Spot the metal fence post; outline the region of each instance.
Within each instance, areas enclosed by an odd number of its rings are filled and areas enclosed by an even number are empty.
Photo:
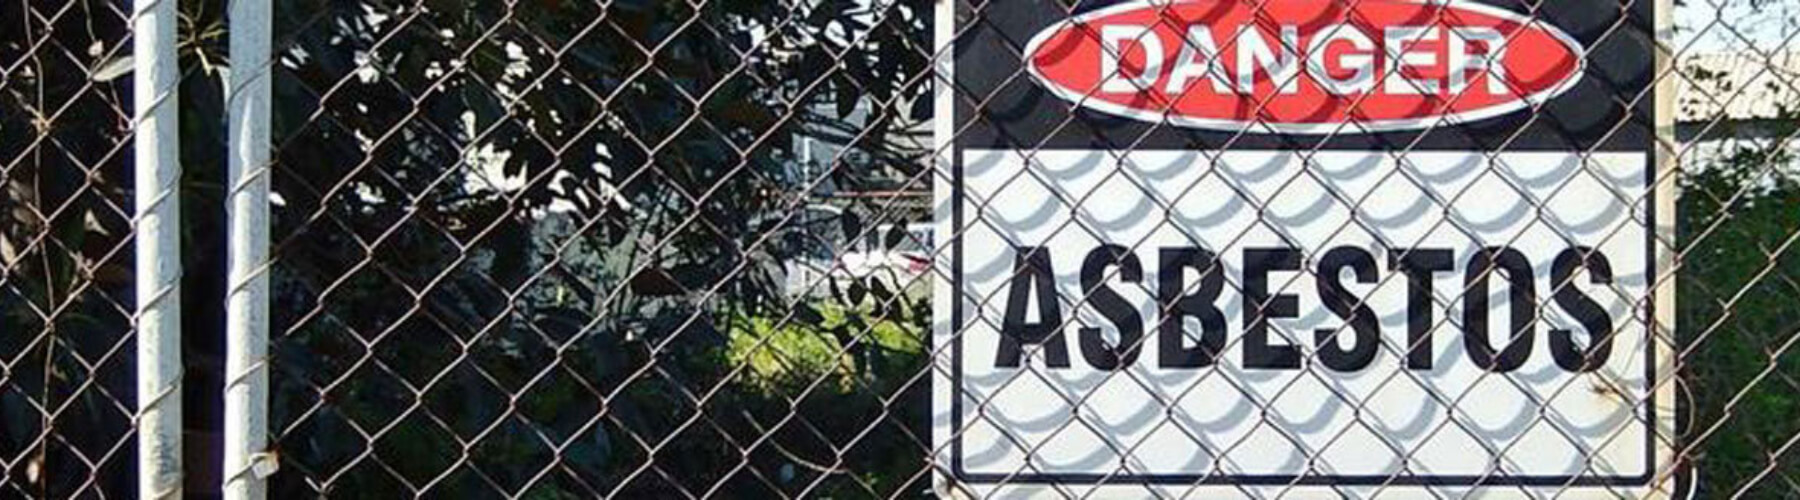
[[[172,0],[136,0],[132,24],[132,36],[134,61],[133,114],[136,304],[135,319],[137,367],[137,428],[139,472],[138,495],[142,499],[182,497],[181,314],[181,281],[179,123],[177,91],[180,77],[176,53],[177,3]]]
[[[228,269],[225,408],[224,497],[233,500],[259,500],[266,497],[265,479],[275,465],[266,453],[268,426],[268,388],[267,355],[269,311],[269,210],[270,86],[269,79],[271,4],[268,0],[231,0],[228,10],[230,58],[233,68],[228,84],[227,107],[229,115]]]
[[[1651,339],[1655,348],[1681,354],[1682,347],[1677,336],[1677,282],[1682,271],[1677,255],[1681,248],[1676,216],[1680,191],[1677,180],[1682,173],[1681,158],[1684,148],[1677,135],[1677,94],[1681,78],[1677,65],[1681,47],[1676,43],[1675,0],[1656,0],[1654,70],[1657,80],[1652,88],[1656,114],[1653,118],[1656,134],[1654,204],[1651,209],[1660,214],[1670,214],[1655,230],[1653,255],[1660,275],[1650,277],[1654,282],[1651,300],[1655,314],[1652,320]],[[1667,463],[1681,463],[1685,451],[1680,448],[1682,427],[1688,424],[1679,420],[1681,408],[1675,403],[1681,395],[1683,359],[1676,354],[1655,368],[1663,379],[1651,381],[1657,391],[1655,400],[1661,402],[1653,411],[1679,416],[1668,421],[1672,426],[1657,429],[1657,437],[1669,442]],[[1684,494],[1691,499],[1695,494],[1694,473],[1686,465],[1667,471],[1668,476],[1656,478],[1660,489],[1672,498]]]

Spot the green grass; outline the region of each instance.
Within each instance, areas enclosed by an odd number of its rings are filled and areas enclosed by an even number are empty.
[[[926,333],[923,326],[875,314],[866,308],[852,309],[835,305],[820,305],[812,308],[819,314],[818,321],[808,322],[798,313],[793,318],[735,315],[729,322],[729,339],[725,354],[729,366],[745,366],[744,380],[751,385],[766,389],[797,384],[805,385],[821,378],[834,378],[844,382],[851,377],[882,379],[890,377],[911,378],[904,370],[921,368],[926,349]]]

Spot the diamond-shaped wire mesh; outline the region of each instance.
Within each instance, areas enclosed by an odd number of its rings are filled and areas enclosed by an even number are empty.
[[[0,10],[0,150],[0,474],[0,497],[95,498],[130,496],[135,484],[132,286],[131,117],[129,77],[129,13],[114,2],[6,2]]]
[[[1134,123],[1071,111],[1016,137],[1003,124],[1061,101],[1012,99],[1035,84],[1024,63],[1029,42],[998,22],[1029,4],[1039,15],[1072,18],[1118,2],[958,0],[955,26],[937,26],[938,0],[523,0],[511,2],[276,0],[275,13],[271,419],[277,496],[357,497],[885,498],[1005,492],[1056,472],[1065,440],[1091,438],[1103,461],[1077,482],[1109,486],[1030,489],[1043,496],[1180,496],[1257,466],[1255,454],[1293,447],[1308,475],[1331,475],[1373,466],[1340,458],[1349,446],[1389,451],[1398,465],[1355,486],[1292,479],[1236,489],[1244,497],[1282,497],[1308,488],[1366,498],[1429,476],[1430,442],[1463,442],[1469,455],[1501,457],[1471,473],[1474,482],[1505,483],[1529,475],[1533,453],[1580,440],[1554,398],[1614,398],[1637,419],[1646,393],[1679,393],[1675,429],[1646,436],[1668,449],[1698,498],[1800,497],[1800,353],[1800,183],[1793,155],[1800,79],[1791,2],[1691,2],[1682,6],[1675,45],[1657,49],[1674,67],[1639,78],[1590,70],[1587,83],[1612,92],[1592,108],[1619,110],[1608,124],[1534,105],[1501,127],[1434,126],[1406,141],[1352,124],[1321,134],[1274,139],[1251,125],[1167,148],[1186,128],[1165,118]],[[1593,194],[1636,214],[1660,186],[1680,193],[1648,244],[1674,264],[1637,277],[1636,290],[1673,285],[1674,328],[1642,318],[1644,338],[1674,347],[1675,372],[1654,376],[1647,391],[1614,381],[1550,385],[1522,373],[1483,374],[1486,390],[1532,399],[1521,424],[1544,442],[1481,436],[1483,392],[1433,391],[1427,374],[1388,369],[1349,389],[1307,349],[1298,368],[1278,377],[1244,376],[1247,329],[1310,346],[1315,334],[1283,321],[1240,321],[1292,294],[1312,301],[1325,248],[1264,257],[1302,270],[1261,284],[1204,268],[1165,297],[1151,276],[1170,242],[1120,237],[1096,217],[1117,215],[1124,191],[1152,199],[1132,219],[1225,254],[1270,238],[1305,239],[1281,219],[1299,196],[1318,213],[1343,214],[1324,233],[1346,241],[1383,234],[1375,190],[1352,191],[1327,168],[1272,169],[1261,177],[1232,169],[1251,151],[1281,150],[1310,166],[1329,161],[1349,143],[1374,149],[1385,171],[1369,182],[1429,198],[1413,219],[1484,248],[1511,244],[1447,208],[1515,199],[1542,207]],[[13,497],[127,496],[133,480],[128,146],[127,13],[117,2],[0,2],[0,273],[0,490]],[[1150,313],[1205,308],[1173,299],[1197,292],[1254,298],[1218,307],[1227,327],[1217,367],[1165,394],[1168,381],[1127,369],[1073,384],[1049,364],[1059,354],[1034,343],[1009,375],[946,390],[958,340],[1007,329],[1008,286],[956,288],[970,320],[953,324],[932,293],[960,275],[944,266],[965,242],[1000,241],[1005,248],[1047,246],[1057,238],[1106,241],[1146,259],[1142,274],[1113,267],[1099,279],[1143,298],[1165,298]],[[1601,144],[1646,128],[1655,85],[1676,88],[1673,134],[1650,147],[1682,168],[1641,191],[1571,188],[1605,181]],[[1492,2],[1530,19],[1593,20],[1580,34],[1593,48],[1650,42],[1646,0],[1596,0],[1571,15],[1568,2]],[[1553,182],[1517,176],[1519,159],[1546,139],[1582,144],[1580,164]],[[1072,363],[1091,363],[1078,338],[1102,296],[1086,285],[1054,298]],[[998,48],[981,84],[933,71],[952,55],[936,36]],[[1233,231],[1201,230],[1183,205],[1238,195],[1257,220]],[[1477,181],[1447,185],[1427,169],[1446,160],[1434,139],[1482,144]],[[1418,394],[1438,417],[1404,435],[1374,415],[1392,393]],[[982,436],[992,445],[982,488],[937,482],[961,474],[951,441]],[[1472,294],[1443,286],[1425,296],[1441,341],[1464,324]],[[1008,172],[952,176],[942,163],[980,161],[980,154],[934,144],[933,135],[963,144],[999,145]],[[1252,407],[1206,428],[1188,412],[1206,390],[1248,395]],[[1101,385],[1141,395],[1149,419],[1136,434],[1119,434]],[[933,193],[954,181],[969,186],[969,224],[946,228]],[[1202,467],[1172,481],[1141,480],[1163,451],[1185,447]],[[1526,498],[1582,492],[1627,496],[1626,489],[1542,480],[1510,491]],[[1005,393],[1036,389],[1056,417],[1022,424]],[[1092,173],[1064,172],[1070,139],[1108,147]],[[1324,431],[1301,431],[1286,417],[1314,408],[1360,417]],[[1378,268],[1431,264],[1430,252],[1385,254],[1413,242],[1383,242]],[[1574,228],[1551,211],[1528,210],[1528,227],[1573,239]],[[934,432],[934,391],[960,401],[959,423]],[[1039,262],[1025,250],[987,278],[1007,283]],[[215,13],[194,2],[183,30],[206,39]],[[1005,222],[1022,207],[1057,213],[1027,232]],[[1407,361],[1411,347],[1388,340],[1374,354],[1383,364]],[[1560,321],[1547,309],[1529,320],[1543,335]],[[1406,287],[1408,278],[1389,271],[1366,285]],[[1644,297],[1620,285],[1609,298],[1634,307]],[[1585,475],[1613,465],[1592,459],[1570,466]],[[1498,294],[1504,273],[1474,271]],[[1346,311],[1371,302],[1367,297],[1336,297]],[[1580,236],[1594,242],[1625,238],[1610,230]],[[1081,106],[1102,96],[1081,94],[1057,106]],[[1331,0],[1346,9],[1386,0]],[[1056,254],[1057,267],[1079,263],[1081,255]],[[1168,174],[1168,162],[1206,166]]]
[[[275,189],[278,193],[273,431],[285,471],[273,478],[275,490],[408,496],[452,492],[482,495],[675,496],[918,494],[927,486],[923,300],[922,266],[871,262],[888,279],[844,290],[881,309],[825,306],[829,287],[850,283],[826,256],[858,239],[884,247],[929,216],[927,63],[929,2],[900,5],[672,2],[455,3],[289,3],[279,12]]]
[[[934,475],[951,473],[930,427],[932,368],[951,362],[930,333],[932,281],[950,278],[932,264],[985,223],[946,233],[932,230],[932,187],[953,180],[933,167],[934,88],[978,118],[941,128],[960,141],[1019,104],[934,76],[933,1],[861,2],[278,2],[274,434],[283,465],[274,489],[336,496],[909,497],[930,494]],[[1800,433],[1790,422],[1800,378],[1788,348],[1800,335],[1792,305],[1800,290],[1792,244],[1800,236],[1787,95],[1796,89],[1787,38],[1752,33],[1721,13],[1689,27],[1682,40],[1717,39],[1662,49],[1678,68],[1635,82],[1590,75],[1600,85],[1643,91],[1595,106],[1631,109],[1658,81],[1679,83],[1678,138],[1654,147],[1682,160],[1683,172],[1633,196],[1614,192],[1624,206],[1646,207],[1656,186],[1680,184],[1676,233],[1655,238],[1653,248],[1675,254],[1679,265],[1642,278],[1648,288],[1678,282],[1678,332],[1653,327],[1650,334],[1679,347],[1680,379],[1664,374],[1653,387],[1677,386],[1686,403],[1677,436],[1657,435],[1696,476],[1704,496],[1776,497],[1800,494],[1790,450]],[[1045,191],[1055,210],[1079,214],[1114,201],[1095,191],[1073,192],[1038,170],[1058,154],[1031,140],[982,136],[971,141],[1010,140],[1025,167],[986,193]],[[1223,173],[1172,187],[1142,178],[1149,155],[1128,151],[1176,125],[1151,122],[1116,144],[1107,179],[1178,200],[1192,192],[1239,188]],[[1525,140],[1445,126],[1429,132],[1484,144],[1494,170],[1485,186],[1548,205],[1562,191],[1499,173]],[[1011,444],[1029,457],[1061,433],[1102,432],[1089,394],[1067,389],[1047,403],[1079,410]],[[1398,172],[1381,180],[1433,191],[1439,204],[1480,203],[1495,192],[1438,189],[1408,168],[1433,161],[1425,146],[1380,143]],[[1287,149],[1307,158],[1326,154],[1328,139],[1368,132],[1349,125],[1322,138],[1270,142],[1247,128],[1204,149]],[[1636,0],[1620,0],[1586,36],[1595,45],[1650,36]],[[1357,211],[1369,200],[1331,190],[1316,171],[1276,180],[1274,192],[1313,189],[1337,209]],[[1474,450],[1505,457],[1479,475],[1500,482],[1521,471],[1528,444],[1498,440]],[[1332,383],[1310,367],[1258,401],[1270,408]],[[1449,415],[1431,433],[1471,433],[1468,394],[1436,394]],[[971,38],[980,17],[1005,15],[1009,1],[969,2],[951,37]],[[1120,466],[1095,482],[1128,485],[1141,438],[1105,448]],[[1367,422],[1327,437],[1417,453]],[[1585,123],[1539,110],[1522,125],[1555,137]],[[1205,450],[1226,470],[1258,444],[1241,440]],[[1012,383],[1044,384],[1043,352],[1031,349]],[[1080,135],[1117,124],[1070,115],[1048,132]],[[1496,247],[1467,222],[1440,214],[1434,226]],[[986,395],[962,394],[975,421],[997,421]],[[1314,473],[1352,467],[1317,451],[1306,457]],[[1157,436],[1204,441],[1170,416]],[[1328,388],[1327,399],[1360,410],[1373,402]],[[1378,387],[1420,387],[1418,376],[1397,371]],[[1606,383],[1551,392],[1637,394]],[[1462,293],[1425,298],[1446,312],[1465,303]],[[1003,309],[1006,297],[969,297],[974,309]],[[1050,232],[1097,234],[1077,217]],[[1371,221],[1351,216],[1336,232],[1370,231]],[[1006,67],[1018,67],[1027,40],[1012,40]],[[997,483],[1042,472],[1028,460]],[[1531,422],[1567,435],[1550,411]],[[1552,7],[1522,2],[1511,9],[1532,17]],[[1064,311],[1083,308],[1092,296],[1061,298]],[[984,214],[1004,208],[976,199],[970,209]],[[1096,8],[1063,2],[1063,17]],[[1246,284],[1232,277],[1218,285],[1245,294]],[[1383,357],[1405,358],[1404,345],[1384,347]],[[1029,85],[1023,70],[998,85]],[[1154,412],[1178,413],[1175,402],[1157,401]],[[1174,225],[1172,207],[1148,212]],[[1299,287],[1276,281],[1265,297]],[[1273,336],[1306,338],[1272,323]],[[1584,170],[1559,184],[1605,175]],[[1493,384],[1529,384],[1494,373]],[[1154,384],[1120,371],[1121,383]],[[1072,315],[1061,328],[1092,326]],[[1443,312],[1436,327],[1462,324]],[[1235,333],[1223,351],[1243,348]],[[1280,427],[1264,410],[1260,426]],[[1396,485],[1417,471],[1392,473]]]

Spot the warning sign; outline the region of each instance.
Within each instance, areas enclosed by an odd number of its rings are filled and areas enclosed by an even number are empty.
[[[1674,490],[1672,348],[1656,297],[1669,283],[1658,273],[1659,181],[1656,154],[1652,4],[1586,0],[1538,4],[1391,0],[1194,0],[1066,3],[1058,0],[947,1],[940,18],[939,117],[938,227],[947,248],[938,260],[934,437],[942,487],[965,493],[1144,495],[1147,489],[1214,498],[1300,492],[1328,496],[1400,492],[1613,498],[1667,495]]]

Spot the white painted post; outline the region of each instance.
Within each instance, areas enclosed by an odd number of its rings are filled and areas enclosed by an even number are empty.
[[[176,0],[135,0],[132,31],[134,65],[133,92],[134,202],[136,220],[134,226],[136,309],[135,313],[137,414],[135,418],[138,446],[138,497],[146,499],[181,498],[183,477],[182,446],[181,278],[179,125],[177,90],[180,77],[176,54],[177,4]]]
[[[268,401],[267,345],[269,338],[269,227],[271,87],[269,78],[271,51],[271,2],[267,0],[230,0],[228,8],[229,44],[231,67],[227,98],[229,140],[228,181],[228,277],[227,306],[223,492],[226,500],[263,500],[266,496],[266,477],[274,471],[274,458],[267,453]]]
[[[1649,337],[1659,355],[1655,372],[1660,379],[1653,380],[1655,412],[1659,417],[1655,423],[1658,463],[1675,464],[1672,469],[1658,471],[1655,478],[1658,496],[1675,499],[1686,488],[1686,498],[1692,499],[1697,491],[1696,476],[1680,477],[1690,471],[1697,475],[1698,467],[1684,466],[1682,443],[1677,423],[1681,363],[1679,354],[1683,352],[1676,338],[1676,282],[1680,269],[1678,260],[1677,202],[1680,192],[1676,181],[1681,170],[1679,157],[1682,147],[1676,133],[1676,95],[1680,78],[1676,65],[1680,48],[1675,42],[1675,0],[1655,0],[1654,96],[1656,141],[1655,154],[1655,204],[1652,208],[1659,216],[1653,243],[1658,275],[1653,277],[1654,316]]]

